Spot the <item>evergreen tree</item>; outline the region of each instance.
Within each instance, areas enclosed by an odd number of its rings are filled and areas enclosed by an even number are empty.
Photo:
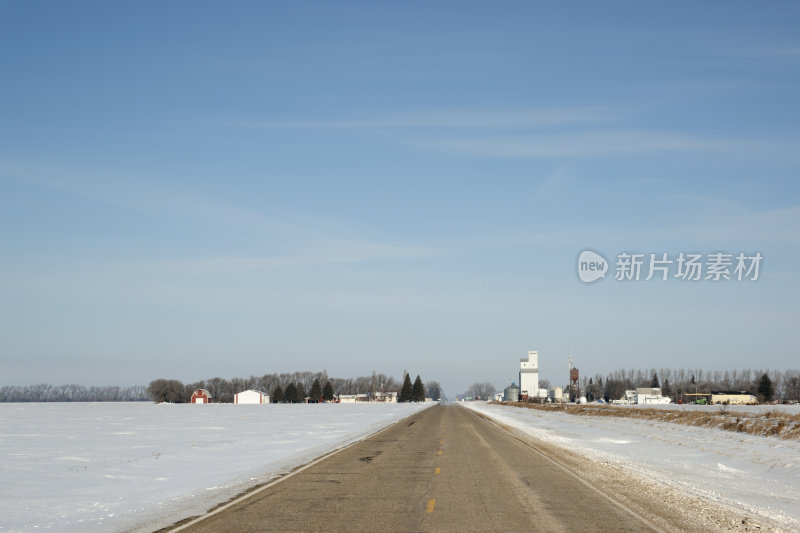
[[[322,396],[324,401],[332,401],[334,398],[334,393],[333,388],[330,382],[331,381],[327,381],[325,386],[323,390]]]
[[[662,395],[666,397],[672,397],[672,390],[668,379],[664,379],[664,384],[662,388]]]
[[[417,402],[425,402],[425,395],[424,386],[419,375],[418,374],[412,387],[412,401]]]
[[[296,398],[297,403],[305,403],[305,399],[307,395],[307,394],[302,383],[298,383],[297,385],[297,389]]]
[[[290,383],[286,388],[284,396],[286,401],[289,403],[297,403],[297,388],[294,383]]]
[[[772,381],[769,377],[767,373],[763,373],[759,381],[758,388],[758,393],[762,400],[766,402],[772,402],[774,394],[774,389]]]
[[[273,391],[273,395],[272,400],[275,403],[280,403],[284,401],[284,392],[281,386],[277,385]]]
[[[654,388],[659,388],[660,384],[659,379],[656,372],[654,372],[651,381],[651,387]]]
[[[319,379],[315,379],[312,385],[311,391],[309,395],[310,397],[310,402],[317,403],[322,399],[322,390],[319,381]]]
[[[412,393],[412,386],[409,374],[406,373],[402,387],[400,393],[398,397],[398,402],[409,402],[413,400]]]

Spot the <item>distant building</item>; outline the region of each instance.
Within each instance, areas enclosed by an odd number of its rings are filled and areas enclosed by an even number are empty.
[[[557,403],[564,403],[564,398],[563,391],[562,387],[556,386],[552,391],[552,395],[550,398],[552,402]]]
[[[527,358],[520,359],[519,385],[521,397],[534,398],[538,396],[539,384],[538,351],[529,351]]]
[[[758,405],[758,399],[745,391],[720,391],[716,392],[712,391],[710,402],[712,404],[737,405]]]
[[[397,403],[397,398],[398,392],[376,392],[371,396],[371,401],[376,402]]]
[[[368,394],[365,393],[361,394],[340,394],[338,397],[340,403],[352,403],[369,402],[370,399]]]
[[[636,404],[670,404],[671,398],[662,396],[660,388],[636,388]]]
[[[254,390],[248,390],[235,394],[234,401],[235,404],[269,404],[269,397],[265,392]]]
[[[612,404],[649,404],[654,405],[671,403],[671,398],[662,396],[660,388],[655,388],[647,387],[645,388],[638,388],[634,390],[626,390],[623,398],[616,400],[612,400]]]
[[[204,389],[198,389],[193,392],[191,399],[191,403],[202,404],[209,403],[212,397],[208,390]]]

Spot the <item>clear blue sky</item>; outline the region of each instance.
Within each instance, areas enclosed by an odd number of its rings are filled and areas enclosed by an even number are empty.
[[[588,374],[624,367],[797,368],[800,354],[800,242],[800,5],[794,2],[625,2],[621,3],[501,2],[0,2],[0,385],[37,383],[140,384],[162,376],[186,381],[308,369],[340,376],[385,372],[401,378],[403,370],[440,381],[451,397],[480,379],[505,387],[529,349],[539,349],[542,377],[564,382],[568,355]],[[577,278],[576,257],[586,247],[602,252],[612,263],[619,251],[763,253],[759,281],[613,281],[584,285]]]

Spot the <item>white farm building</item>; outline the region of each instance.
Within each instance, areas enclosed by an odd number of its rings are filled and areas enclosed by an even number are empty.
[[[248,390],[235,394],[234,404],[264,404],[269,403],[269,397],[265,392],[254,390]]]
[[[648,387],[646,388],[638,388],[634,390],[625,390],[625,396],[619,400],[612,400],[612,403],[617,404],[667,404],[671,403],[671,398],[662,396],[660,388],[654,388]]]

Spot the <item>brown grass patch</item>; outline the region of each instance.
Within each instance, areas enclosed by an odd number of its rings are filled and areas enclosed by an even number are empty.
[[[730,410],[724,406],[709,406],[702,410],[678,410],[641,407],[630,407],[607,405],[541,404],[514,402],[493,402],[503,405],[547,411],[555,411],[580,416],[604,416],[620,418],[632,418],[719,429],[762,436],[771,436],[783,439],[800,441],[800,414],[789,414],[776,411],[755,412],[751,413],[737,410]]]

